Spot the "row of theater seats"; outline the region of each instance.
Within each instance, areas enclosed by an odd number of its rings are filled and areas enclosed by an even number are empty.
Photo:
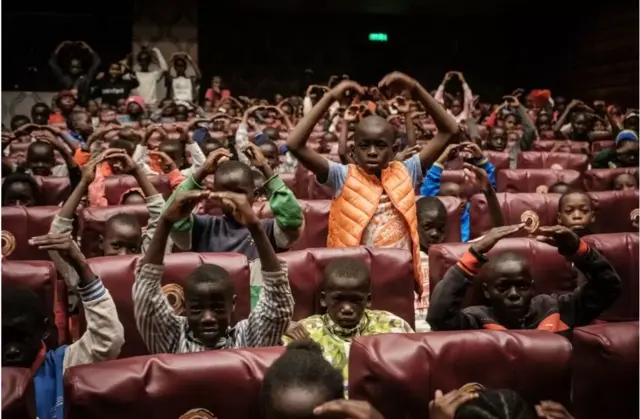
[[[350,398],[369,401],[387,418],[423,419],[428,417],[428,406],[436,389],[450,391],[470,382],[479,382],[490,388],[509,388],[518,391],[531,406],[545,400],[556,400],[571,409],[577,419],[636,418],[638,411],[638,321],[587,326],[577,329],[572,343],[560,336],[544,331],[517,331],[507,332],[485,331],[437,332],[422,334],[391,334],[357,338],[350,348],[348,387]],[[152,418],[157,419],[221,418],[252,419],[263,417],[259,393],[266,369],[284,352],[283,347],[212,351],[183,355],[162,354],[105,362],[70,368],[64,376],[65,418],[70,419]],[[33,387],[30,370],[2,368],[3,417],[11,419],[33,418]]]
[[[508,169],[508,164],[496,173],[498,192],[526,193],[535,192],[541,186],[550,186],[557,182],[565,182],[574,187],[583,188],[588,191],[602,191],[611,190],[612,179],[619,174],[624,173],[638,174],[638,168],[602,169],[594,169],[581,172],[572,169],[558,170],[548,169]],[[300,166],[294,174],[281,174],[280,176],[298,199],[332,199],[331,191],[318,183],[313,173]],[[42,205],[57,205],[66,200],[70,193],[69,179],[65,177],[42,177],[36,176],[36,181],[41,189]],[[137,181],[131,176],[119,175],[110,177],[105,180],[105,194],[109,205],[118,205],[123,193],[138,186]],[[167,199],[172,191],[166,176],[150,176],[151,181],[159,192]],[[452,181],[463,185],[468,184],[464,178],[462,170],[447,169],[443,173],[442,182]],[[463,195],[469,196],[476,192],[469,187],[463,187]]]
[[[1,214],[3,228],[15,238],[15,249],[5,257],[15,260],[49,260],[48,253],[32,248],[28,243],[29,238],[48,233],[52,221],[59,208],[55,206],[43,207],[3,207]],[[589,193],[595,205],[596,216],[592,233],[628,232],[639,231],[632,223],[631,212],[638,208],[639,191],[600,191]],[[83,252],[88,258],[101,255],[99,247],[100,237],[104,232],[106,220],[116,213],[125,212],[137,215],[142,225],[146,225],[149,215],[145,205],[89,207],[80,212],[78,234]],[[557,219],[559,194],[518,193],[497,193],[498,198],[506,224],[519,224],[521,214],[527,210],[532,210],[539,215],[541,225],[556,225]],[[294,246],[294,250],[326,246],[331,200],[300,200],[305,219],[305,225],[301,237]],[[471,237],[476,238],[486,233],[492,227],[485,196],[477,193],[470,198],[470,221]],[[460,242],[460,220],[463,209],[463,201],[453,197],[439,197],[446,207],[448,219],[445,242]],[[254,209],[260,218],[272,217],[268,202],[255,202]],[[220,208],[208,206],[207,212],[214,215]]]
[[[366,263],[372,274],[372,308],[391,311],[414,326],[414,278],[410,252],[393,249],[361,248],[342,249],[319,248],[283,253],[278,256],[287,263],[289,278],[296,303],[293,318],[297,320],[322,312],[319,299],[323,269],[330,260],[340,257],[357,257]],[[638,233],[617,233],[587,236],[585,240],[608,258],[622,279],[622,293],[615,305],[598,319],[610,322],[638,320]],[[99,275],[115,301],[119,317],[125,329],[125,342],[120,358],[149,354],[137,330],[133,313],[132,288],[134,280],[134,270],[138,257],[131,255],[118,257],[105,257],[90,259],[89,263],[95,273]],[[50,310],[55,310],[57,330],[52,330],[52,340],[56,334],[60,343],[66,343],[65,338],[69,336],[66,308],[67,296],[63,280],[58,278],[52,261],[5,261],[2,265],[2,284],[26,284],[42,296]],[[249,266],[245,255],[229,253],[177,253],[167,255],[164,262],[166,269],[162,282],[162,286],[177,285],[184,288],[186,273],[205,263],[213,263],[224,267],[234,280],[237,296],[234,322],[247,317],[250,311]],[[572,273],[571,265],[557,253],[557,249],[528,238],[511,238],[500,242],[490,254],[507,249],[521,252],[527,256],[538,293],[567,293],[575,289],[579,280]],[[429,273],[431,290],[441,281],[447,269],[461,257],[469,245],[458,243],[436,245],[429,250]],[[482,304],[484,300],[477,285],[468,292],[464,305]],[[169,299],[179,311],[180,303],[173,294]]]

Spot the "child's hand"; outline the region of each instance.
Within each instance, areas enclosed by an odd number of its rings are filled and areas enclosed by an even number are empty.
[[[192,190],[190,191],[178,192],[175,197],[175,198],[162,214],[163,219],[171,223],[177,222],[189,216],[199,201],[209,198],[211,195],[211,191]]]
[[[253,209],[246,195],[232,192],[211,192],[210,197],[220,200],[222,208],[231,213],[237,222],[244,226],[258,225],[260,221]]]
[[[261,170],[261,171],[267,167],[269,167],[269,164],[267,160],[261,150],[257,145],[253,143],[249,143],[247,147],[243,151],[245,155],[249,158],[251,165]]]
[[[400,161],[404,161],[409,158],[420,152],[420,151],[422,147],[420,145],[416,145],[414,146],[405,148],[405,149],[397,153],[395,157],[395,160]]]
[[[76,264],[86,262],[86,259],[75,242],[72,239],[70,234],[51,233],[46,235],[33,237],[29,240],[29,244],[36,247],[40,250],[58,251],[63,258],[69,262],[75,262]]]
[[[202,167],[205,174],[214,174],[217,169],[218,165],[225,161],[231,160],[232,156],[231,152],[225,148],[219,148],[208,155]]]
[[[479,159],[484,157],[484,155],[482,149],[476,144],[472,142],[465,142],[460,144],[460,148],[467,152],[471,153],[474,159]]]
[[[483,237],[475,243],[472,247],[477,253],[484,254],[490,251],[500,240],[509,236],[521,230],[525,227],[525,223],[519,223],[521,224],[506,226],[496,227],[491,230]]]
[[[344,120],[349,122],[358,120],[359,118],[359,106],[357,105],[350,105],[345,111],[343,116]]]
[[[310,339],[310,336],[308,332],[305,327],[298,323],[293,321],[291,321],[284,335],[295,341],[297,341]]]
[[[337,100],[341,99],[344,95],[346,91],[351,90],[355,91],[361,95],[365,93],[365,89],[361,85],[354,81],[350,80],[344,80],[332,89],[328,93],[332,99]]]
[[[558,248],[559,253],[565,256],[570,256],[574,254],[578,251],[580,244],[580,238],[570,229],[563,226],[557,225],[555,226],[547,226],[539,227],[535,233],[536,235],[536,240],[543,242]]]
[[[463,163],[463,171],[465,175],[465,178],[467,178],[484,192],[491,191],[492,187],[490,180],[486,171],[480,167],[467,163]]]
[[[556,402],[550,401],[543,401],[539,404],[534,407],[539,418],[544,419],[574,419],[572,415],[568,412],[564,406]]]
[[[103,151],[99,156],[91,160],[82,167],[82,181],[86,183],[87,185],[93,182],[94,178],[95,180],[97,166],[108,158],[108,156],[121,152],[121,150],[115,149],[108,149]]]
[[[410,102],[405,98],[401,96],[398,96],[392,100],[390,104],[394,106],[398,111],[400,113],[407,114],[410,110]]]
[[[166,175],[172,171],[177,169],[177,166],[173,159],[164,152],[157,150],[149,150],[148,155],[154,159],[162,169]]]
[[[460,145],[458,144],[449,144],[445,149],[441,155],[439,157],[437,161],[438,163],[443,164],[448,160],[453,157],[453,152],[458,150],[456,149],[458,149]]]
[[[453,419],[458,408],[463,404],[473,399],[478,397],[477,393],[460,390],[455,390],[443,395],[442,390],[436,390],[435,395],[435,399],[429,403],[429,419]]]
[[[315,416],[324,417],[335,417],[337,416],[352,419],[385,419],[380,412],[379,412],[367,402],[356,400],[334,400],[315,408],[313,412]]]
[[[416,80],[405,74],[397,71],[391,73],[387,75],[380,81],[378,86],[380,89],[385,88],[389,88],[395,91],[409,90],[410,91],[414,89],[418,84]]]

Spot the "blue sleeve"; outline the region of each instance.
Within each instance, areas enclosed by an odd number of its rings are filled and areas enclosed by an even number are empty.
[[[422,186],[420,191],[420,195],[425,196],[437,196],[439,192],[441,178],[443,167],[438,163],[434,163],[428,171],[424,182]]]
[[[422,171],[422,167],[419,155],[417,154],[402,162],[407,169],[411,177],[414,189],[421,184],[423,178]]]
[[[470,240],[470,204],[471,203],[467,202],[464,208],[464,210],[461,216],[461,242],[466,243]]]
[[[497,191],[497,187],[495,175],[495,168],[493,164],[487,159],[486,158],[482,160],[477,164],[477,165],[487,172],[487,174],[491,184],[495,191],[496,189]]]
[[[348,166],[338,163],[332,161],[328,161],[329,165],[329,171],[326,182],[324,184],[332,189],[334,197],[338,196],[340,194],[345,182],[347,176],[348,170]]]

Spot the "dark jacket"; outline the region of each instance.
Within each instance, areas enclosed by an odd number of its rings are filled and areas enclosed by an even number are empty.
[[[531,329],[546,330],[570,336],[573,328],[589,324],[613,304],[621,293],[621,282],[620,278],[609,262],[596,250],[591,248],[581,239],[580,247],[572,259],[576,268],[585,274],[587,281],[571,293],[559,295],[537,295],[532,299],[529,312],[525,317],[522,329]],[[474,329],[507,330],[496,320],[492,306],[474,306],[462,309],[462,302],[468,288],[471,284],[483,263],[469,250],[457,264],[451,267],[433,291],[427,319],[433,330],[463,330]]]

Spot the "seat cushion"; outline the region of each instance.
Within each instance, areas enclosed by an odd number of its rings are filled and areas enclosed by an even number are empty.
[[[494,166],[496,171],[510,168],[510,158],[509,153],[505,152],[499,152],[487,150],[483,150],[483,153],[487,158]]]
[[[413,327],[415,322],[414,305],[414,289],[415,283],[411,253],[406,250],[358,247],[341,249],[327,248],[322,248],[283,253],[279,257],[287,262],[291,287],[295,302],[294,315],[294,321],[316,314],[324,313],[324,309],[320,305],[320,295],[324,269],[330,261],[338,258],[351,257],[364,261],[371,273],[371,292],[372,298],[371,309],[386,310],[395,314],[404,319]]]
[[[639,324],[636,322],[609,323],[582,327],[574,329],[573,346],[573,396],[576,419],[634,418],[638,415],[640,390],[638,383],[639,354],[638,345],[639,336],[638,332]]]
[[[638,232],[634,233],[615,233],[592,235],[584,237],[585,241],[600,252],[613,266],[620,277],[622,282],[622,291],[615,304],[608,310],[600,315],[599,319],[607,321],[637,321],[639,317],[638,301],[639,289],[639,243]]]
[[[127,175],[115,175],[105,178],[105,196],[108,202],[108,205],[119,205],[123,194],[133,188],[139,188],[139,185],[137,181],[133,176]],[[149,179],[159,193],[162,194],[165,199],[168,199],[172,192],[167,176],[149,176]]]
[[[526,256],[531,270],[532,277],[535,282],[535,293],[540,294],[565,293],[573,291],[577,284],[570,262],[558,253],[556,248],[529,238],[507,238],[499,241],[496,245],[488,254],[489,258],[504,251],[514,251]],[[471,244],[459,243],[432,245],[429,250],[429,266],[430,288],[432,292],[435,287],[444,277],[448,269],[456,263],[469,248]],[[463,303],[464,307],[481,304],[486,304],[482,291],[481,281],[474,281],[473,285],[468,289]]]
[[[284,350],[281,346],[246,350],[219,350],[177,355],[167,354],[139,357],[86,365],[69,369],[64,378],[65,402],[65,418],[70,419],[132,419],[145,418],[164,419],[215,418],[254,419],[261,416],[259,393],[266,370]],[[184,414],[195,409],[204,409],[210,413],[190,417]]]
[[[531,151],[529,152],[522,152],[518,154],[517,167],[520,169],[551,169],[556,165],[565,170],[575,170],[581,172],[586,171],[589,163],[589,157],[587,154],[557,153]]]
[[[544,187],[548,188],[558,182],[563,182],[569,184],[570,186],[578,188],[582,186],[579,172],[574,170],[529,169],[522,169],[507,169],[499,171],[497,175],[497,187],[499,192],[524,193],[530,193],[539,192],[539,187]]]
[[[356,339],[351,347],[349,361],[349,394],[350,398],[370,401],[386,418],[424,418],[429,410],[429,404],[437,389],[448,392],[471,382],[477,382],[491,388],[507,388],[515,390],[532,405],[542,400],[555,400],[564,404],[569,402],[571,346],[568,340],[555,334],[539,331],[498,332],[492,331],[457,331],[453,332],[433,332],[421,334],[391,334],[368,336]]]
[[[35,179],[42,193],[42,199],[39,205],[58,205],[66,201],[71,191],[70,182],[68,177],[40,176],[34,176]]]
[[[29,369],[21,368],[2,367],[2,417],[8,419],[36,419],[36,413],[35,396],[32,373]]]
[[[114,299],[120,320],[124,327],[125,333],[125,341],[120,354],[120,358],[149,354],[146,346],[139,335],[134,316],[132,296],[132,289],[134,281],[134,272],[139,255],[135,255],[104,257],[90,259],[89,263],[94,273],[100,277]],[[161,285],[176,284],[184,289],[187,277],[194,269],[203,264],[208,263],[219,265],[228,271],[234,282],[236,298],[235,311],[232,317],[232,324],[248,317],[250,310],[249,266],[245,256],[238,253],[184,253],[165,254],[164,264],[165,270]]]
[[[574,153],[576,154],[581,153],[588,153],[590,149],[590,143],[582,141],[570,141],[568,145],[565,139],[564,141],[561,140],[557,141],[555,140],[537,140],[533,142],[531,151],[546,152],[550,152],[558,142],[563,143],[561,148],[557,152]]]

